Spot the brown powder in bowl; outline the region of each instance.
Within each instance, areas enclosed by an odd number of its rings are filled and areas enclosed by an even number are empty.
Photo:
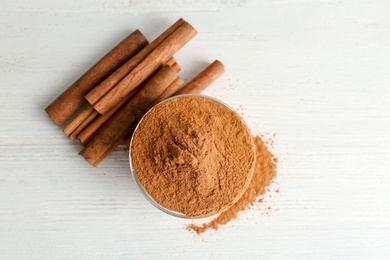
[[[139,181],[150,196],[160,205],[170,210],[182,213],[189,217],[199,217],[221,212],[235,203],[242,195],[251,181],[255,165],[255,153],[254,142],[249,130],[238,114],[221,103],[202,96],[180,96],[155,106],[142,120],[134,134],[131,145],[131,156],[132,164]]]

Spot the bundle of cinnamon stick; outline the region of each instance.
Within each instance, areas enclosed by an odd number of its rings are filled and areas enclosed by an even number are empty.
[[[58,125],[62,125],[66,122],[63,131],[72,140],[79,139],[84,147],[80,153],[91,165],[96,166],[105,158],[123,141],[128,147],[134,129],[144,114],[152,107],[165,99],[175,95],[186,94],[199,94],[224,72],[224,65],[217,60],[212,63],[183,87],[184,81],[177,73],[182,69],[173,56],[179,50],[198,33],[186,20],[180,19],[153,41],[149,43],[144,35],[138,30],[134,31],[109,52],[56,99],[45,109],[52,120]]]

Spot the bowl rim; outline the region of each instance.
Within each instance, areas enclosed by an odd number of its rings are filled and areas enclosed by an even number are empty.
[[[243,195],[246,190],[232,203],[222,211],[209,214],[204,216],[190,217],[182,213],[165,208],[155,201],[153,197],[148,193],[138,178],[137,174],[133,166],[131,153],[134,136],[140,125],[145,117],[156,107],[164,103],[169,102],[173,100],[185,97],[198,97],[207,99],[218,103],[222,105],[228,109],[234,112],[242,119],[243,123],[247,126],[246,124],[239,114],[231,107],[222,101],[213,97],[201,94],[180,94],[182,95],[177,95],[166,99],[158,103],[149,109],[142,117],[135,128],[132,135],[129,145],[129,163],[131,174],[137,185],[138,189],[141,193],[149,202],[151,204],[161,211],[172,216],[184,219],[202,219],[216,216],[220,214],[221,212],[225,211],[237,202],[239,198]],[[253,172],[251,176],[253,178]]]

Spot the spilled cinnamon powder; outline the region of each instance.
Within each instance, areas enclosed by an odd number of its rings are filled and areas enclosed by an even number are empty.
[[[220,226],[229,222],[237,217],[238,213],[246,209],[257,201],[259,196],[264,194],[274,178],[276,176],[277,160],[264,143],[260,136],[256,136],[254,139],[256,150],[256,161],[254,175],[247,189],[240,199],[232,206],[217,217],[209,222],[202,225],[191,224],[187,228],[194,231],[199,234],[203,233],[210,229],[214,229],[217,230]]]
[[[252,178],[255,166],[255,153],[254,142],[249,130],[239,115],[222,104],[204,96],[181,96],[156,106],[143,118],[133,136],[131,147],[131,161],[139,181],[150,196],[160,205],[167,209],[184,214],[189,217],[199,217],[221,212],[233,205],[240,198],[247,188]]]

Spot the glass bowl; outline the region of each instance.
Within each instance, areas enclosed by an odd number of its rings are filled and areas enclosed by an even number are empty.
[[[223,212],[216,212],[208,215],[196,217],[190,217],[180,212],[174,211],[164,207],[155,201],[151,195],[147,191],[139,180],[136,172],[133,166],[131,153],[134,134],[135,134],[141,123],[147,114],[148,114],[156,107],[166,102],[183,97],[193,96],[196,97],[200,97],[208,99],[218,103],[222,105],[228,109],[238,114],[236,111],[223,102],[219,100],[205,95],[195,94],[184,94],[182,95],[178,95],[164,100],[157,104],[149,110],[145,114],[141,119],[134,130],[130,143],[129,148],[129,159],[130,169],[133,177],[140,191],[147,200],[154,206],[161,211],[173,216],[185,219],[201,219],[215,216]],[[225,210],[237,202],[240,197],[239,197],[234,201],[227,207],[223,211]],[[253,177],[253,172],[252,175]]]

